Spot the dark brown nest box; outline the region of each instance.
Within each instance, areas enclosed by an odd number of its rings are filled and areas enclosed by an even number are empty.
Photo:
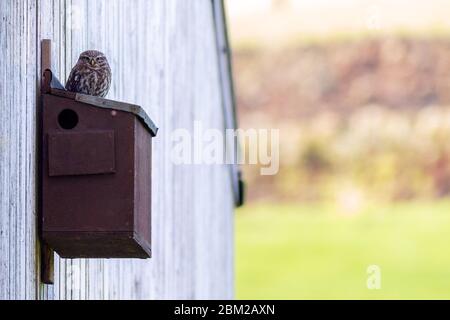
[[[63,258],[147,258],[151,255],[151,143],[158,130],[141,107],[91,96],[67,92],[58,86],[50,71],[46,71],[45,77],[48,83],[43,95],[42,122],[42,193],[42,235],[45,242]]]

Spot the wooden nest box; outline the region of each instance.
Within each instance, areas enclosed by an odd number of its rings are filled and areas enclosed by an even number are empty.
[[[157,128],[141,107],[91,96],[64,91],[53,84],[58,82],[47,69],[43,86],[41,136],[42,237],[46,244],[64,258],[147,258],[151,256],[151,143],[157,132]]]

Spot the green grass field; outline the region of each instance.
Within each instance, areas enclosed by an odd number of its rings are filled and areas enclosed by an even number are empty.
[[[348,216],[340,214],[338,210],[330,205],[250,205],[238,211],[236,219],[236,274],[237,278],[236,293],[238,299],[450,299],[450,200],[431,203],[409,203],[371,207],[363,210],[358,215]],[[378,265],[381,269],[381,290],[367,290],[367,268],[371,265]]]

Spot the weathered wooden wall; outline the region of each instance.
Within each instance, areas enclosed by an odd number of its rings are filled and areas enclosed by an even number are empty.
[[[210,127],[223,129],[224,123],[216,42],[211,0],[0,0],[0,274],[0,299],[96,299],[233,298],[233,198],[229,171],[226,166],[175,165],[170,162],[170,131],[180,127],[192,129],[194,120],[199,120]],[[113,84],[110,98],[142,105],[160,128],[154,147],[153,170],[153,258],[149,260],[67,260],[55,258],[55,285],[40,285],[36,220],[36,105],[38,88],[40,52],[40,40],[46,38],[53,40],[53,68],[62,80],[66,79],[80,52],[86,49],[100,49],[108,55],[113,71]]]

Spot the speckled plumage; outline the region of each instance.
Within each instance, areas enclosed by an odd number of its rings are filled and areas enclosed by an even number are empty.
[[[86,94],[96,96],[105,97],[110,89],[111,81],[111,70],[107,60],[104,54],[95,50],[90,50],[81,53],[77,63],[72,70],[66,84],[66,90],[73,92]]]

